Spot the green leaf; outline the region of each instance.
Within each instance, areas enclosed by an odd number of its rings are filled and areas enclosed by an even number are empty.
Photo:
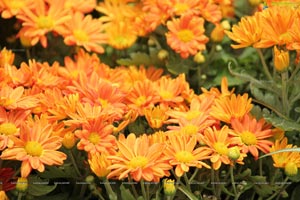
[[[191,200],[197,200],[198,199],[194,194],[189,191],[183,186],[179,186],[178,189],[182,192]]]
[[[130,190],[125,188],[123,184],[120,186],[120,187],[122,199],[131,200],[135,200],[136,199],[130,191]]]
[[[55,166],[52,166],[46,167],[45,171],[43,173],[39,173],[39,176],[43,178],[53,178],[51,179],[60,178],[72,178],[77,177],[77,175],[72,165],[65,164],[65,165],[59,167]]]
[[[263,116],[267,122],[271,123],[274,126],[283,129],[285,131],[300,131],[300,124],[295,121],[294,121],[291,119],[286,119],[277,116],[272,113],[264,113]]]
[[[34,196],[42,196],[47,194],[51,192],[55,189],[57,185],[48,185],[48,180],[42,179],[36,176],[30,176],[28,180],[29,183],[28,188],[28,193]]]
[[[137,53],[132,53],[130,54],[130,58],[121,59],[117,60],[117,63],[120,65],[127,65],[125,66],[134,65],[143,65],[141,64],[147,65],[147,66],[151,64],[151,60],[149,55],[145,53],[139,52],[135,52]]]
[[[43,200],[64,200],[68,199],[69,195],[69,193],[60,193],[55,195],[49,196],[47,196],[43,197]]]
[[[170,56],[170,60],[169,61],[166,65],[167,70],[171,73],[175,75],[179,75],[179,74],[183,73],[187,74],[188,73],[190,68],[192,67],[194,63],[191,60],[187,59],[182,59],[181,57],[177,56],[176,57],[174,53],[174,56]]]
[[[254,184],[253,187],[254,189],[260,197],[266,197],[272,194],[275,188],[270,185],[266,180],[266,177],[262,176],[251,176],[250,179],[253,184]]]
[[[259,157],[260,158],[266,157],[269,156],[280,153],[287,152],[300,152],[300,148],[284,148],[286,149],[282,149],[272,152],[271,152]]]

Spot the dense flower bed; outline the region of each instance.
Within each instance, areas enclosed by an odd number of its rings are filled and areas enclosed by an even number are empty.
[[[122,0],[117,1],[73,0],[1,0],[0,7],[2,21],[11,20],[9,24],[14,25],[14,36],[7,36],[5,46],[0,52],[0,199],[145,199],[296,199],[300,189],[297,184],[300,180],[299,125],[299,86],[300,14],[298,1],[266,1],[264,5],[259,1],[216,0],[212,1],[180,0],[157,1],[149,0],[138,1]],[[248,9],[243,11],[245,2]]]

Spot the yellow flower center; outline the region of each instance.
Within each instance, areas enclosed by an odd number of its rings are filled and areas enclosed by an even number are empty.
[[[291,35],[289,35],[291,34],[287,32],[283,34],[282,33],[279,37],[279,40],[285,43],[292,42],[293,40]]]
[[[288,162],[285,167],[285,174],[289,176],[293,176],[297,175],[298,171],[298,169],[297,165],[293,162]]]
[[[40,143],[39,143],[35,141],[30,141],[26,143],[25,147],[25,151],[26,151],[28,155],[39,157],[41,156],[43,152],[43,148]]]
[[[12,135],[16,133],[18,130],[18,128],[14,125],[16,124],[10,123],[4,123],[0,125],[0,134],[8,135]]]
[[[186,29],[179,31],[177,36],[178,36],[179,39],[183,42],[187,42],[191,41],[194,37],[194,35],[192,31],[187,29]]]
[[[89,141],[93,144],[94,144],[94,145],[99,143],[101,138],[99,134],[95,132],[94,132],[90,133],[90,134],[88,138]]]
[[[182,163],[187,163],[191,162],[195,160],[195,158],[192,154],[191,152],[185,151],[179,151],[181,152],[177,152],[175,156],[175,157],[177,160],[178,161]]]
[[[189,6],[187,4],[183,3],[177,3],[175,6],[175,12],[178,16],[179,15],[183,13],[189,9]]]
[[[246,131],[244,132],[240,135],[240,136],[243,143],[247,145],[256,145],[257,143],[257,139],[255,135],[251,132],[247,131]]]
[[[191,120],[196,118],[202,113],[199,111],[188,111],[186,117],[186,119],[190,121]]]
[[[164,91],[166,90],[162,91],[159,93],[162,98],[165,99],[169,99],[173,98],[173,94],[169,91]]]
[[[53,19],[49,16],[40,16],[39,18],[38,16],[37,22],[36,22],[39,28],[42,29],[52,29],[54,25],[54,23]]]
[[[136,168],[140,167],[141,168],[145,167],[148,163],[148,159],[146,157],[142,156],[137,156],[133,158],[132,158],[128,164],[129,167],[132,168]]]
[[[186,135],[195,135],[198,131],[198,127],[192,124],[188,124],[190,125],[187,125],[183,127],[182,128],[181,132]]]
[[[214,145],[214,148],[219,154],[224,155],[228,155],[229,150],[225,144],[220,142],[216,142]]]
[[[77,41],[82,42],[86,42],[90,39],[89,38],[86,32],[82,30],[74,30],[73,34]]]
[[[135,102],[135,103],[137,106],[141,106],[141,105],[145,104],[146,100],[146,97],[145,96],[141,96],[137,98]]]
[[[102,107],[105,108],[108,106],[108,101],[105,99],[99,98],[99,101]]]

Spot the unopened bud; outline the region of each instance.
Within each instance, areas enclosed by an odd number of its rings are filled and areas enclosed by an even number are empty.
[[[194,57],[193,59],[195,62],[200,64],[205,62],[205,56],[201,53],[203,52],[198,52]]]
[[[164,179],[163,182],[163,186],[164,192],[166,195],[170,195],[170,196],[174,194],[175,194],[176,190],[174,183],[174,180],[172,179]]]
[[[288,162],[285,166],[284,171],[285,169],[285,174],[288,176],[293,176],[297,175],[298,171],[298,169],[297,165],[293,162]]]
[[[217,42],[221,42],[223,39],[225,35],[224,28],[221,26],[223,25],[217,24],[215,28],[212,31],[210,36],[212,40],[212,41]]]
[[[75,146],[76,140],[74,133],[70,132],[69,132],[65,134],[63,140],[63,142],[62,143],[65,148],[69,149],[73,148],[74,144]]]
[[[161,49],[158,53],[158,57],[160,60],[164,60],[168,58],[169,54],[169,52],[163,49]]]
[[[289,51],[287,50],[279,50],[275,45],[274,47],[274,52],[273,56],[275,69],[280,72],[281,72],[287,69],[289,65],[290,60],[289,57]]]
[[[235,161],[235,160],[239,159],[240,155],[240,149],[236,146],[234,147],[229,148],[228,155],[228,156],[230,159]]]
[[[16,190],[18,190],[20,192],[25,192],[27,190],[28,186],[28,179],[23,177],[19,177],[16,184]]]

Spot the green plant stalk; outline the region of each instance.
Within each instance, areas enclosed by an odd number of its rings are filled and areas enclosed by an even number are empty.
[[[108,194],[110,200],[117,200],[117,196],[116,194],[111,187],[111,186],[108,180],[105,178],[104,180],[104,184],[106,191]]]
[[[276,196],[280,194],[280,192],[281,192],[287,188],[288,186],[288,184],[286,184],[289,178],[287,176],[281,185],[281,187],[267,199],[265,200],[271,200],[276,197]]]
[[[190,183],[188,178],[186,172],[182,175],[184,176],[184,181],[185,179],[187,189],[191,192]]]
[[[235,184],[234,176],[233,171],[234,166],[230,166],[230,176],[233,189],[234,195],[237,196],[237,192]]]
[[[182,192],[191,200],[198,200],[198,199],[194,194],[189,191],[183,186],[179,186],[178,189]]]
[[[82,175],[79,170],[78,165],[77,167],[77,163],[73,154],[72,150],[69,150],[69,153],[72,164],[73,165],[76,172],[79,177],[83,176]]]
[[[134,185],[135,184],[130,184],[132,189],[133,195],[134,193],[135,198],[139,198],[137,197],[139,196],[135,187]],[[132,180],[130,175],[128,175],[128,179],[130,183],[132,183]]]
[[[199,168],[196,168],[194,172],[191,177],[190,176],[189,182],[192,182],[197,174],[199,170]]]
[[[142,178],[140,182],[142,193],[144,200],[150,200],[147,198],[148,196],[146,193],[144,180]]]
[[[283,112],[288,118],[289,116],[289,110],[288,93],[287,83],[288,77],[288,71],[285,71],[281,73],[282,89],[282,102]]]
[[[267,76],[268,80],[272,80],[273,82],[273,78],[266,63],[265,59],[261,50],[262,49],[256,48],[257,51],[261,61],[265,75]]]
[[[19,192],[17,198],[17,200],[22,200],[23,194],[22,192]]]

